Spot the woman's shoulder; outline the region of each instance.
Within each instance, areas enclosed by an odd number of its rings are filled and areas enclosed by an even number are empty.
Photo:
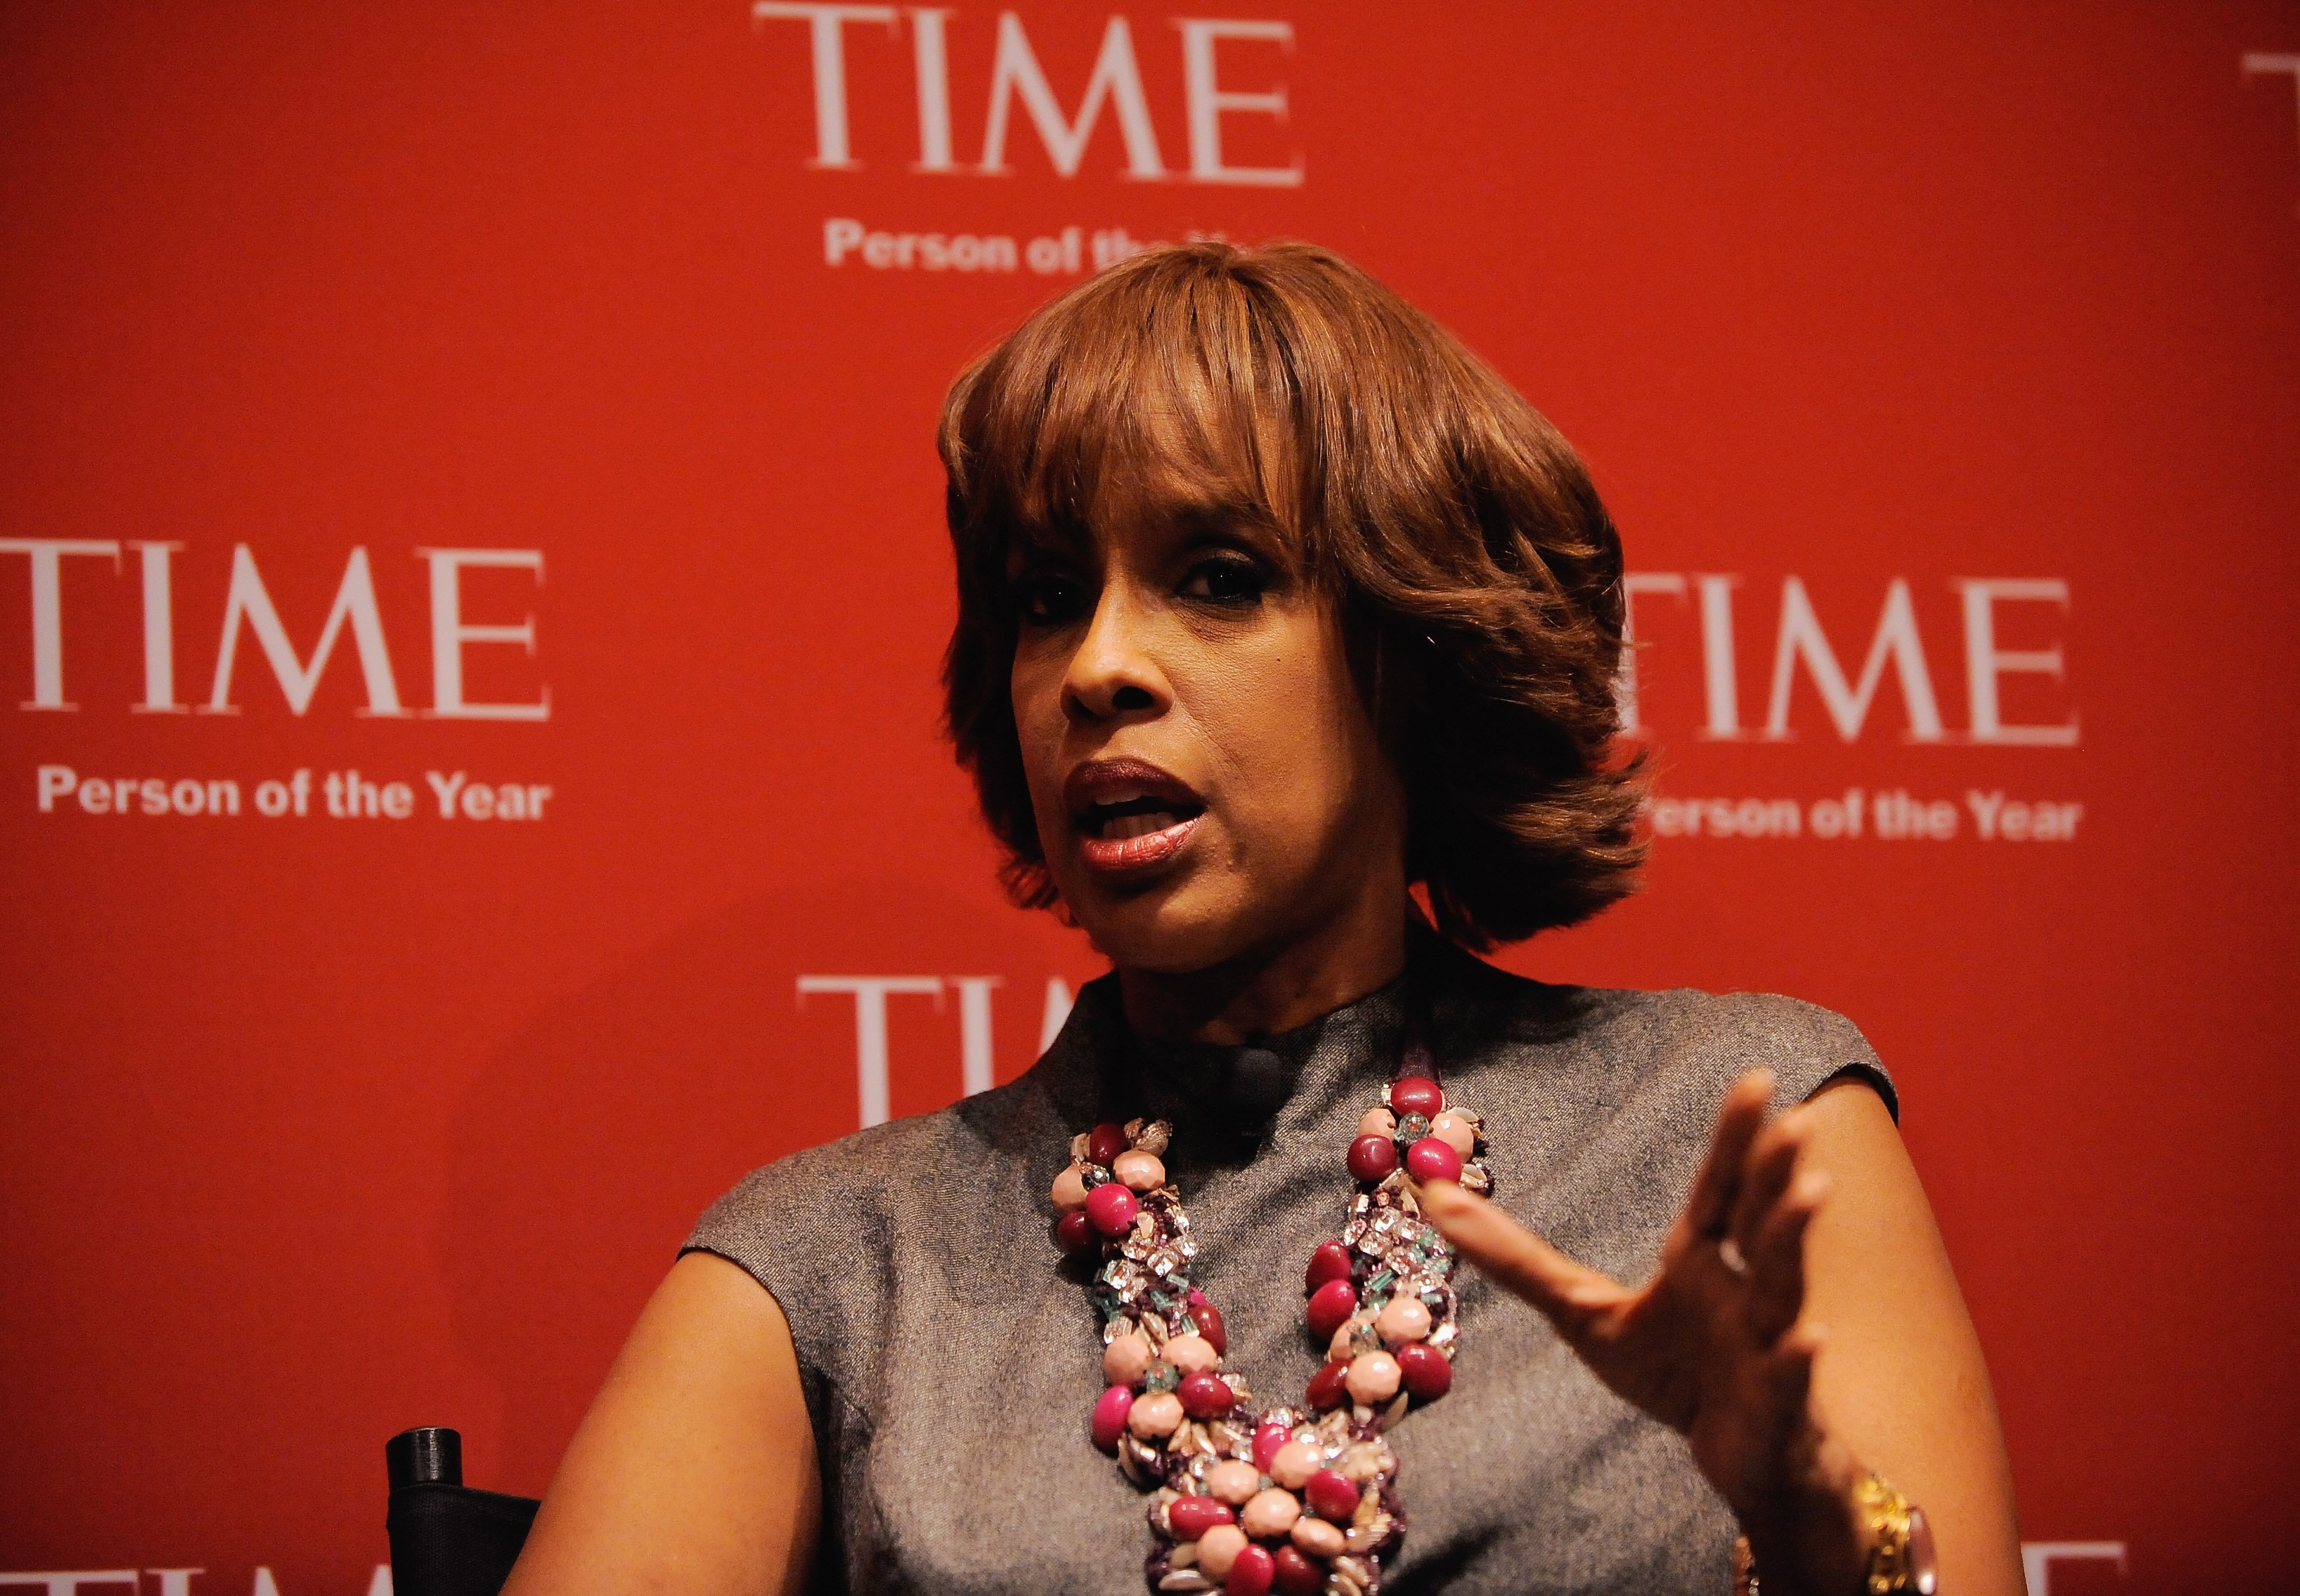
[[[1544,983],[1486,965],[1473,979],[1469,1007],[1493,1042],[1538,1049],[1554,1069],[1582,1072],[1594,1096],[1617,1101],[1628,1096],[1704,1094],[1713,1101],[1734,1078],[1752,1069],[1767,1068],[1777,1080],[1777,1100],[1786,1106],[1802,1101],[1841,1076],[1851,1076],[1871,1086],[1898,1117],[1897,1095],[1889,1073],[1855,1023],[1841,1013],[1807,1001],[1775,993],[1603,987]]]

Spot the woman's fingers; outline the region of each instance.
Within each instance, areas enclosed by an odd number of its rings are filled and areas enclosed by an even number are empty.
[[[1748,1151],[1763,1126],[1765,1110],[1771,1099],[1774,1083],[1771,1072],[1761,1069],[1746,1073],[1734,1082],[1724,1097],[1710,1149],[1689,1194],[1684,1218],[1694,1235],[1715,1239],[1723,1237],[1740,1185]]]
[[[1574,1261],[1492,1204],[1450,1182],[1438,1181],[1414,1187],[1422,1210],[1460,1252],[1496,1282],[1535,1306],[1562,1330],[1583,1325],[1593,1316],[1622,1302],[1629,1294],[1609,1278]]]
[[[1758,1243],[1758,1231],[1796,1176],[1804,1144],[1804,1121],[1794,1111],[1764,1126],[1754,1141],[1746,1156],[1742,1180],[1727,1222],[1727,1234],[1745,1259],[1754,1256]]]
[[[1830,1182],[1823,1171],[1809,1170],[1798,1175],[1755,1226],[1747,1255],[1749,1268],[1748,1326],[1759,1345],[1770,1345],[1788,1334],[1801,1312],[1804,1297],[1804,1242],[1810,1221],[1827,1194]]]

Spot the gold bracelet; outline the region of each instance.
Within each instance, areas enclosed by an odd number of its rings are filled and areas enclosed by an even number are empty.
[[[1864,1579],[1869,1596],[1936,1596],[1937,1575],[1931,1535],[1923,1514],[1880,1476],[1872,1472],[1860,1478],[1854,1489],[1854,1500],[1872,1542]],[[1732,1559],[1734,1596],[1761,1596],[1759,1573],[1747,1537],[1736,1536]]]
[[[1871,1471],[1854,1486],[1854,1501],[1874,1541],[1869,1558],[1866,1584],[1870,1596],[1933,1596],[1938,1585],[1932,1537],[1923,1513],[1879,1475]]]

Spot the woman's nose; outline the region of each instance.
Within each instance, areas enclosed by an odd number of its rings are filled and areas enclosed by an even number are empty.
[[[1169,688],[1149,645],[1146,614],[1138,603],[1114,582],[1103,587],[1092,620],[1071,663],[1064,690],[1065,706],[1073,719],[1088,721],[1157,712],[1168,702]]]

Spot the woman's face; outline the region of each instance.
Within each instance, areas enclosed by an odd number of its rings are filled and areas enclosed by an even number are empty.
[[[1272,955],[1380,895],[1395,915],[1404,911],[1404,802],[1401,787],[1353,682],[1333,603],[1303,578],[1277,536],[1252,527],[1140,514],[1119,519],[1088,547],[1067,555],[1024,553],[1014,571],[1021,624],[1011,678],[1012,705],[1046,863],[1070,912],[1115,965],[1169,974],[1199,970],[1243,956]]]

